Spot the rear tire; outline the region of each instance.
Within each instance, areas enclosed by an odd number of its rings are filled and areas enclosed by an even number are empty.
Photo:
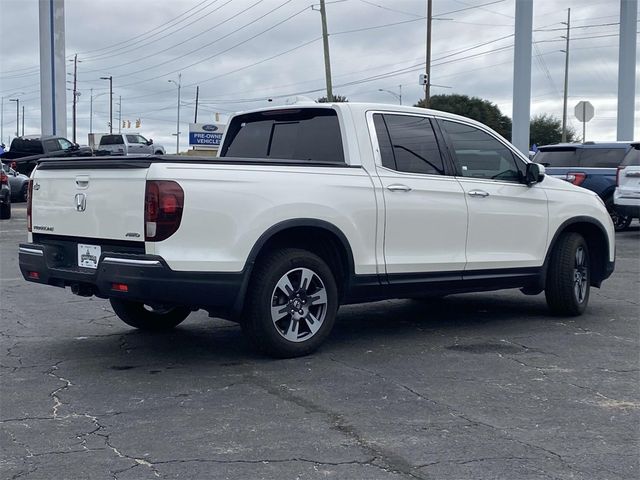
[[[135,328],[148,331],[162,331],[172,329],[186,319],[191,311],[185,307],[173,307],[162,309],[157,308],[155,309],[140,302],[112,298],[110,301],[112,307],[117,316],[126,324]]]
[[[10,219],[11,217],[11,204],[9,200],[7,200],[7,202],[1,205],[0,208],[0,219]]]
[[[551,255],[546,280],[545,295],[548,306],[553,314],[567,316],[574,316],[581,315],[587,307],[589,298],[591,277],[590,272],[590,258],[587,244],[582,235],[574,232],[569,232],[561,235],[557,242]]]
[[[322,259],[309,251],[292,248],[272,251],[255,266],[245,300],[246,307],[241,324],[243,332],[257,350],[271,356],[281,358],[288,358],[306,355],[317,349],[329,334],[333,327],[338,306],[338,298],[336,282],[330,269]]]
[[[615,204],[612,195],[605,200],[605,205],[608,212],[612,220],[616,232],[626,230],[630,225],[632,221],[632,216],[625,215],[619,211]]]

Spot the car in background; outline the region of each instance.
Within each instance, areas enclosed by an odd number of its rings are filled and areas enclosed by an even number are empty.
[[[11,216],[11,191],[9,181],[9,179],[3,167],[0,171],[0,219],[9,219]],[[1,165],[4,167],[4,164]]]
[[[165,150],[162,145],[154,144],[152,139],[148,140],[140,134],[109,134],[102,136],[96,154],[99,155],[133,155],[150,154],[161,155],[165,154]]]
[[[532,160],[545,166],[547,174],[595,192],[603,201],[613,221],[616,231],[626,230],[633,218],[628,215],[614,203],[614,194],[616,187],[616,179],[618,168],[622,163],[625,156],[631,148],[631,142],[587,142],[582,144],[558,144],[538,147],[538,152]]]
[[[635,142],[631,144],[631,148],[626,154],[620,166],[618,167],[616,179],[616,189],[614,195],[614,203],[619,211],[630,218],[640,218],[640,142]]]
[[[26,201],[28,193],[28,185],[29,177],[23,174],[17,172],[7,164],[2,164],[2,169],[7,176],[10,185],[12,201]]]
[[[0,155],[1,162],[15,164],[13,168],[19,172],[28,176],[35,167],[38,161],[43,158],[90,156],[94,155],[92,151],[89,147],[82,147],[74,143],[63,137],[53,136],[25,136],[13,138],[9,150]]]

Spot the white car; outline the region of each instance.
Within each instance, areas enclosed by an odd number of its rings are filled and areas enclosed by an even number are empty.
[[[495,132],[480,123],[459,116],[420,108],[358,103],[304,104],[242,112],[231,118],[217,158],[130,156],[125,163],[112,159],[42,161],[33,174],[28,217],[28,242],[19,246],[20,269],[26,281],[71,288],[75,294],[108,298],[117,316],[133,327],[156,330],[175,327],[194,310],[205,309],[212,315],[237,320],[250,340],[265,353],[283,357],[304,355],[318,347],[331,331],[340,304],[520,287],[525,294],[545,293],[551,313],[577,316],[586,309],[591,285],[598,288],[614,269],[615,235],[607,208],[595,193],[544,175],[544,167],[529,160]]]
[[[631,148],[627,153],[617,171],[616,182],[616,189],[614,195],[614,202],[622,214],[635,218],[640,218],[640,142],[635,142],[631,144]]]
[[[97,152],[102,155],[132,155],[151,154],[160,155],[165,154],[165,150],[162,145],[154,144],[153,140],[148,140],[140,134],[109,134],[101,136]]]

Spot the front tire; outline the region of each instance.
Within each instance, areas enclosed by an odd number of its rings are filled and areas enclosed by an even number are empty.
[[[183,307],[153,308],[141,302],[111,298],[110,301],[112,307],[117,316],[126,324],[135,328],[148,331],[162,331],[172,329],[186,319],[190,313],[190,309]]]
[[[591,276],[590,271],[590,260],[588,246],[582,235],[574,232],[569,232],[561,235],[557,242],[551,255],[547,275],[545,293],[547,303],[552,313],[565,316],[574,316],[581,315],[585,310],[589,300]]]
[[[28,183],[25,183],[22,188],[21,190],[20,197],[21,201],[26,202],[28,201]]]
[[[333,328],[338,306],[338,298],[336,282],[330,269],[320,257],[306,250],[287,248],[270,253],[256,265],[249,286],[246,297],[246,309],[241,323],[243,332],[258,350],[273,357],[288,358],[306,355],[318,348]]]

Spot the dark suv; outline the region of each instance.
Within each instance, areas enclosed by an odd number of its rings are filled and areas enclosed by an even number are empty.
[[[11,192],[9,183],[9,179],[3,168],[0,168],[0,219],[9,219],[11,216]],[[4,164],[0,164],[3,167],[4,167]]]
[[[547,174],[564,180],[576,185],[593,191],[598,194],[605,204],[610,214],[617,231],[626,229],[633,219],[614,204],[614,193],[616,186],[616,173],[626,154],[630,149],[631,142],[588,142],[583,144],[559,144],[540,147],[533,160],[545,166]]]

